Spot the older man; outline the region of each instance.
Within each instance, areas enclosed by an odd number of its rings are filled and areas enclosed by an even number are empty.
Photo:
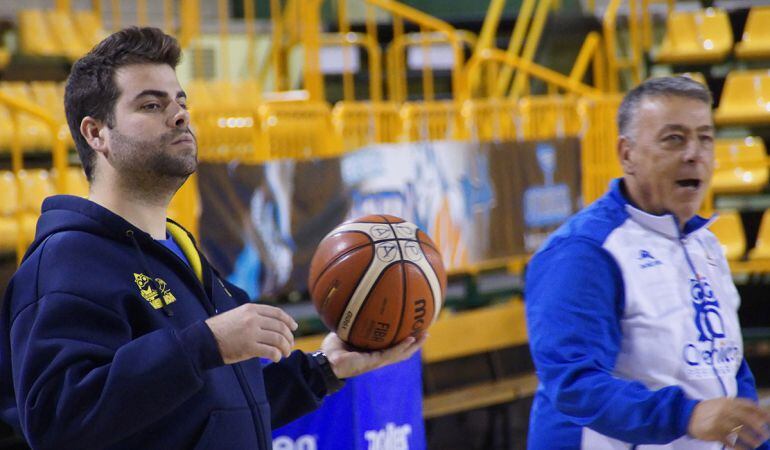
[[[531,412],[529,449],[690,449],[755,448],[767,440],[770,415],[758,407],[754,379],[743,356],[742,337],[737,313],[740,299],[732,281],[730,270],[717,239],[707,228],[710,221],[696,215],[706,193],[714,169],[714,128],[711,116],[711,95],[705,87],[685,77],[651,78],[625,95],[618,114],[619,137],[617,151],[625,176],[612,182],[608,194],[573,217],[552,235],[534,257],[527,271],[525,296],[531,348],[540,382]]]

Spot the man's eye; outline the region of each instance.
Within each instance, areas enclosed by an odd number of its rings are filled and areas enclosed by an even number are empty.
[[[668,135],[664,137],[664,141],[671,143],[680,143],[684,142],[684,138],[682,135],[678,135],[674,134],[675,135]]]
[[[159,104],[155,103],[149,103],[151,104],[146,104],[141,107],[143,108],[141,109],[151,111],[158,110],[162,107]]]
[[[714,141],[714,137],[710,135],[701,135],[700,137],[701,141],[710,143]]]

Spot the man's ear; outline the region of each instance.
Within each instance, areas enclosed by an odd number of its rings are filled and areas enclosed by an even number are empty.
[[[618,139],[617,144],[617,152],[618,158],[624,173],[630,175],[634,173],[633,152],[633,142],[629,137],[620,135]]]
[[[81,134],[86,140],[89,145],[97,152],[107,157],[108,148],[104,131],[106,125],[101,121],[89,116],[85,116],[81,122],[80,129]]]

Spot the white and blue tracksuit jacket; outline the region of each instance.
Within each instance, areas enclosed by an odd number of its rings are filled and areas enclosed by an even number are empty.
[[[630,204],[621,190],[622,180],[613,180],[609,193],[570,219],[554,233],[533,258],[527,270],[525,298],[531,350],[540,382],[532,407],[528,449],[722,449],[722,444],[694,440],[685,434],[692,411],[699,400],[727,396],[756,399],[755,381],[743,357],[742,337],[737,313],[740,301],[726,260],[715,236],[706,227],[709,221],[696,216],[680,232],[673,215],[651,216]]]

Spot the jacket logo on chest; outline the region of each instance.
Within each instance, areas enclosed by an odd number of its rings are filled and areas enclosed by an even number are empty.
[[[139,290],[142,297],[151,304],[154,309],[159,309],[163,307],[163,303],[159,296],[159,292],[155,289],[150,281],[151,280],[146,274],[134,273],[134,280]],[[166,282],[160,278],[155,278],[155,281],[166,304],[174,303],[176,299],[167,286]]]
[[[648,251],[641,249],[639,255],[638,259],[640,262],[640,268],[644,269],[660,265],[662,265],[662,262],[656,258]]]
[[[696,279],[690,279],[690,289],[692,298],[692,302],[695,310],[695,322],[699,335],[699,341],[704,342],[710,342],[725,337],[724,325],[720,309],[720,305],[708,281],[701,275]]]

